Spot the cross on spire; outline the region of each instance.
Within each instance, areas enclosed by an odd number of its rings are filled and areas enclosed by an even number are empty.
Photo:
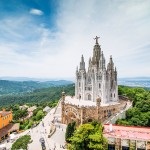
[[[98,39],[101,38],[97,36],[93,39],[96,40],[96,44],[98,44]]]

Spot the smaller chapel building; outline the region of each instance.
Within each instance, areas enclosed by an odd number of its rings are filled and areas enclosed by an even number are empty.
[[[75,95],[74,97],[68,96],[66,96],[64,92],[62,93],[61,106],[61,122],[65,124],[67,124],[75,120],[77,124],[81,124],[92,121],[93,120],[97,120],[102,122],[112,115],[116,114],[117,113],[126,106],[126,102],[124,101],[119,100],[118,95],[117,73],[117,70],[115,66],[111,55],[108,63],[106,67],[106,61],[102,50],[98,42],[99,37],[96,36],[95,40],[96,42],[93,49],[93,53],[92,57],[89,58],[88,68],[86,69],[83,55],[82,54],[81,61],[78,69],[78,67],[77,66],[76,73],[75,91]]]

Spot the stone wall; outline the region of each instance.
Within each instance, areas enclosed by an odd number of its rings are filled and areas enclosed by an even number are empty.
[[[109,118],[110,116],[114,116],[115,114],[119,113],[121,109],[123,109],[126,105],[126,101],[120,101],[122,102],[115,105],[101,106],[83,106],[73,105],[69,103],[65,103],[64,101],[60,104],[62,104],[62,123],[67,124],[73,121],[75,121],[78,125],[81,124],[93,121],[93,120],[97,120],[101,122],[103,122]]]
[[[117,114],[112,116],[106,120],[105,121],[105,122],[103,123],[108,124],[110,123],[115,124],[118,119],[125,119],[126,117],[126,111],[131,108],[132,108],[132,104],[130,101],[123,110],[122,108],[118,113],[115,113]]]
[[[133,139],[124,139],[112,137],[108,137],[107,140],[108,140],[108,144],[115,145],[115,150],[122,150],[122,146],[127,147],[129,147],[130,150],[136,150],[138,148],[148,150],[150,150],[150,141],[146,141]]]

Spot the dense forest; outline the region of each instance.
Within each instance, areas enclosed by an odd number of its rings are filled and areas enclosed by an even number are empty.
[[[48,101],[59,100],[61,96],[62,91],[64,90],[66,93],[66,94],[70,95],[74,95],[74,84],[70,84],[70,85],[61,86],[49,87],[50,88],[37,89],[32,92],[26,93],[22,93],[15,95],[17,94],[11,95],[4,95],[0,96],[0,107],[2,107],[15,104],[20,104],[20,105],[28,103],[33,103],[44,102]]]
[[[12,81],[4,80],[0,80],[0,95],[12,95],[20,93],[29,92],[31,92],[36,89],[46,88],[50,87],[61,86],[68,85],[74,83],[71,81],[62,80],[54,81],[47,81],[43,82],[37,81]]]
[[[144,126],[149,126],[150,128],[150,90],[142,88],[135,88],[124,86],[119,86],[118,93],[119,91],[119,95],[123,95],[128,97],[129,99],[133,101],[133,108],[129,109],[126,113],[126,119],[121,119],[117,120],[117,124],[124,125]]]

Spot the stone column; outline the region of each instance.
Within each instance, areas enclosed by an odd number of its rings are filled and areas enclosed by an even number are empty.
[[[63,123],[64,125],[65,121],[65,116],[64,118],[65,114],[64,110],[65,104],[65,92],[62,92],[61,105],[61,123]]]
[[[115,141],[115,150],[120,150],[121,148],[121,139],[120,138],[116,138]]]
[[[83,124],[84,120],[84,113],[83,115],[84,111],[84,109],[85,108],[81,107],[81,112],[80,110],[81,114],[80,113],[81,118],[80,116],[81,124]]]
[[[96,103],[97,115],[97,120],[100,121],[101,121],[101,115],[103,114],[100,114],[100,111],[101,99],[99,98],[96,99]]]

